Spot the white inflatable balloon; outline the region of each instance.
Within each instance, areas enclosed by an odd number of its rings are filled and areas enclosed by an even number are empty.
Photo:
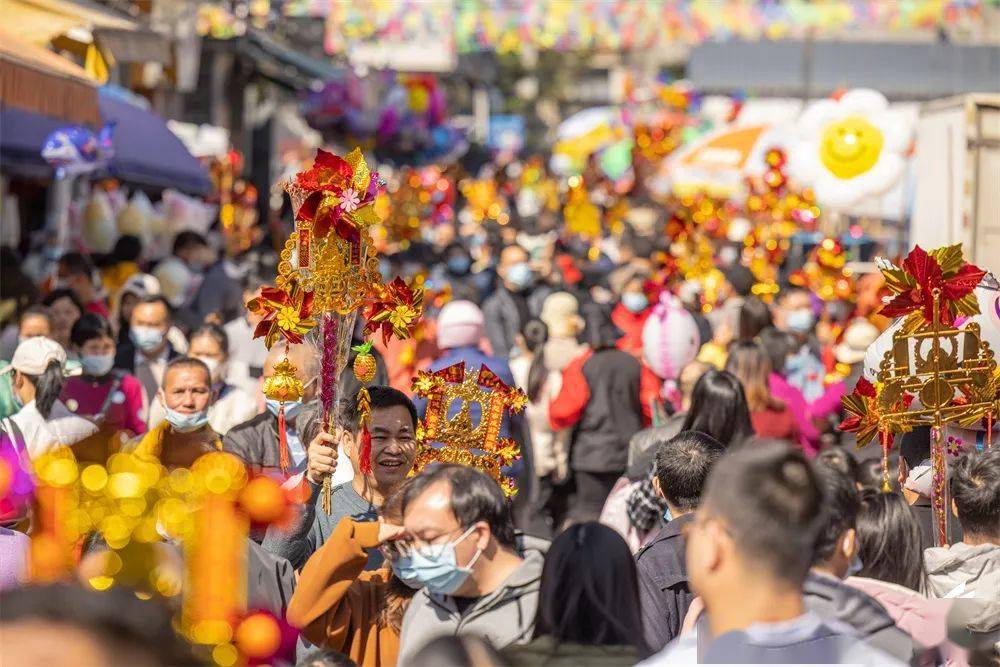
[[[700,337],[697,325],[694,319],[677,298],[664,292],[646,322],[642,333],[644,358],[648,366],[657,376],[665,380],[676,379],[685,365],[695,359],[700,346]]]

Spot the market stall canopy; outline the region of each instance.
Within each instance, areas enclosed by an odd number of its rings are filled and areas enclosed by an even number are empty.
[[[718,196],[729,197],[742,185],[746,170],[756,149],[772,127],[764,124],[726,128],[711,134],[681,151],[670,160],[670,178],[673,191],[678,194],[702,190]]]
[[[96,127],[100,122],[96,88],[98,84],[82,68],[52,52],[27,42],[4,31],[0,31],[0,107],[12,108],[45,115],[66,123],[88,124]],[[8,127],[3,127],[7,134],[12,130]]]
[[[134,22],[117,16],[101,9],[97,6],[88,6],[82,3],[65,0],[0,0],[0,13],[6,26],[17,26],[17,33],[20,39],[37,45],[46,45],[53,39],[71,30],[81,28],[89,29],[102,28],[125,30],[133,30],[137,27]]]
[[[181,141],[167,126],[165,120],[156,114],[101,93],[99,99],[102,121],[116,123],[113,135],[115,154],[109,169],[112,176],[133,183],[159,188],[171,187],[195,194],[206,194],[210,185],[205,168],[194,158]]]
[[[157,189],[172,188],[199,195],[208,192],[210,185],[205,168],[188,151],[178,137],[169,130],[163,118],[152,112],[125,102],[114,96],[102,93],[99,98],[101,123],[114,122],[113,139],[115,154],[107,168],[94,174],[98,177],[107,175],[135,185]],[[50,133],[66,126],[66,121],[16,108],[0,107],[0,162],[4,171],[35,177],[52,177],[52,168],[41,158],[41,147]]]

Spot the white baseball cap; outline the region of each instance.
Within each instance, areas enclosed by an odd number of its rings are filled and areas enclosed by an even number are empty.
[[[66,352],[60,344],[49,338],[39,336],[30,338],[19,344],[15,351],[10,364],[0,374],[9,373],[15,370],[25,374],[35,376],[43,374],[49,365],[54,361],[59,363],[60,367],[64,366],[67,360]]]

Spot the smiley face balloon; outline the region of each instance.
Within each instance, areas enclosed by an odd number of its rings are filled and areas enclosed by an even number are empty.
[[[881,130],[863,117],[859,115],[853,115],[841,120],[830,123],[823,132],[819,148],[819,156],[823,165],[838,178],[851,179],[871,170],[878,161],[884,142]]]
[[[828,99],[815,102],[808,107],[797,122],[793,132],[795,139],[789,149],[789,174],[800,184],[813,187],[819,206],[849,212],[851,207],[864,199],[882,195],[898,183],[905,169],[905,156],[911,143],[915,120],[914,114],[891,108],[882,93],[867,89],[855,89],[836,100]]]

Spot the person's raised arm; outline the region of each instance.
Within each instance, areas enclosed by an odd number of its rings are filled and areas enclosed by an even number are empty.
[[[401,527],[379,522],[357,522],[345,517],[339,523],[328,540],[308,561],[302,571],[285,616],[291,625],[299,629],[310,642],[337,650],[342,650],[351,628],[356,628],[364,618],[371,618],[374,611],[361,608],[373,595],[350,595],[350,589],[365,585],[359,578],[368,560],[368,550],[403,533]]]
[[[301,511],[296,522],[289,526],[284,527],[272,526],[268,528],[262,546],[270,552],[289,561],[297,569],[302,568],[317,546],[312,528],[315,520],[316,500],[324,475],[332,475],[336,470],[337,459],[336,435],[320,432],[310,443],[307,449],[307,470],[301,477],[300,482],[308,492],[301,506]]]

